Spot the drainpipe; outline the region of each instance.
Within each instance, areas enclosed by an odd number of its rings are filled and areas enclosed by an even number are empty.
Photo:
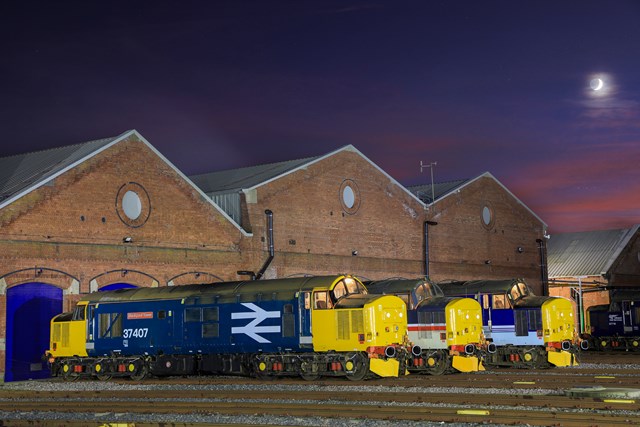
[[[540,270],[542,286],[543,294],[545,296],[549,295],[548,276],[547,264],[546,257],[546,243],[544,239],[535,239],[538,244],[540,263]]]
[[[433,221],[425,221],[424,226],[424,253],[425,277],[430,279],[429,275],[430,273],[429,266],[430,262],[429,241],[429,226],[434,226],[438,224],[437,222]]]
[[[271,210],[268,209],[264,211],[267,216],[267,235],[269,251],[269,256],[260,270],[255,276],[255,280],[261,279],[274,257],[273,224],[273,214]]]

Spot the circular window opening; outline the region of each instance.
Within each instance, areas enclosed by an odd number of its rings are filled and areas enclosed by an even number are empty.
[[[348,185],[344,187],[343,194],[343,201],[346,207],[349,209],[353,208],[355,204],[355,194],[352,188]]]
[[[495,221],[494,214],[493,210],[490,205],[485,205],[482,209],[481,217],[482,221],[482,225],[486,228],[489,229],[493,227]]]
[[[345,179],[342,183],[340,187],[339,194],[342,207],[344,212],[350,215],[355,214],[359,209],[361,201],[359,189],[357,185],[354,180],[349,179]]]
[[[124,195],[122,201],[122,208],[125,214],[129,219],[133,220],[137,219],[140,215],[142,211],[142,205],[141,200],[137,193],[133,191],[127,191]]]
[[[146,223],[150,216],[151,210],[151,202],[148,193],[142,185],[134,182],[128,182],[120,187],[117,193],[115,201],[115,206],[118,217],[122,222],[128,226],[135,228],[140,227]]]

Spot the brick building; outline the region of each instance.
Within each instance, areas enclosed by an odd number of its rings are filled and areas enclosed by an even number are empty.
[[[54,314],[69,310],[84,293],[130,286],[173,286],[188,283],[246,279],[245,272],[263,272],[266,278],[305,274],[352,273],[368,279],[429,274],[436,280],[448,279],[524,277],[542,287],[539,241],[544,240],[545,224],[490,174],[464,181],[436,186],[436,201],[425,200],[418,189],[406,189],[351,145],[322,156],[188,177],[184,175],[135,130],[117,137],[0,159],[0,366],[7,381],[47,376],[39,357],[48,346],[49,320]],[[276,255],[269,261],[271,243]]]
[[[580,304],[585,314],[590,307],[609,304],[613,293],[628,292],[636,292],[640,284],[640,226],[635,224],[632,228],[555,234],[550,238],[548,246],[548,271],[551,295],[566,297],[573,301],[576,308],[577,329],[583,332],[587,322],[580,315]]]
[[[428,244],[429,275],[433,281],[524,278],[538,295],[546,295],[546,224],[490,173],[486,172],[475,178],[431,185],[408,187],[426,204],[426,233]]]

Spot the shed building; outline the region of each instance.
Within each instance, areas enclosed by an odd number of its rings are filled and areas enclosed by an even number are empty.
[[[576,306],[578,323],[590,307],[609,304],[613,292],[638,292],[640,288],[640,226],[636,225],[630,228],[554,234],[549,241],[548,248],[550,294],[571,299]],[[576,325],[584,333],[585,321]]]

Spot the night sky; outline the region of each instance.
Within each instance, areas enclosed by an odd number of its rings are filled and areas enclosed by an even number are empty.
[[[489,171],[548,224],[550,233],[627,227],[640,222],[640,1],[477,1],[267,1],[84,1],[0,1],[0,118],[2,137],[0,156],[66,145],[113,136],[134,128],[187,175],[320,155],[351,144],[404,185],[430,183],[430,170],[420,171],[420,162],[435,163],[435,182],[475,177]]]

